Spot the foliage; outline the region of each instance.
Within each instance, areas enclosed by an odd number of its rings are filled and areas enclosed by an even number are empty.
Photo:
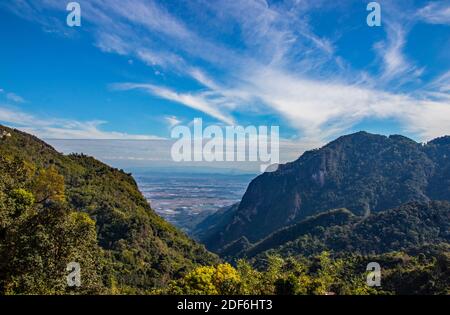
[[[216,266],[203,266],[195,269],[180,279],[171,283],[166,291],[161,291],[167,294],[210,295],[215,295],[219,294],[224,295],[237,293],[237,287],[241,280],[237,270],[232,267],[228,264],[220,264]]]
[[[230,294],[245,295],[249,294],[270,295],[331,295],[406,294],[446,294],[450,288],[448,280],[449,270],[448,266],[449,252],[444,253],[436,253],[418,256],[412,256],[402,252],[394,252],[384,255],[367,257],[354,255],[338,258],[332,258],[326,251],[310,259],[289,257],[285,259],[278,256],[268,256],[264,267],[257,269],[244,260],[239,260],[235,268],[225,264],[207,267],[199,267],[182,278],[171,282],[168,287],[151,293],[156,294],[206,294],[210,295],[221,294]],[[378,261],[383,267],[381,287],[372,287],[366,284],[367,276],[366,265],[372,261]],[[430,279],[424,283],[422,279]],[[227,290],[223,290],[225,282]]]
[[[32,188],[35,193],[36,203],[58,202],[65,202],[65,197],[64,192],[65,190],[64,177],[58,173],[55,167],[52,165],[47,169],[41,169],[38,173],[33,180],[32,184]]]
[[[53,169],[42,171],[34,177],[18,182],[6,171],[1,173],[2,183],[2,201],[0,205],[0,212],[2,219],[0,245],[0,293],[7,294],[54,294],[77,293],[101,293],[104,289],[100,276],[102,264],[102,253],[97,244],[95,222],[85,214],[71,211],[64,202],[64,192],[61,188],[63,178]],[[83,268],[83,286],[72,290],[67,286],[65,269],[67,264],[72,261],[80,263]],[[27,174],[26,170],[21,168],[17,163],[1,159],[2,170],[12,169],[19,174]],[[37,197],[47,196],[42,199],[43,203],[36,201]],[[30,187],[31,191],[27,191],[26,187]]]
[[[307,219],[295,225],[276,232],[247,250],[240,253],[241,257],[257,257],[267,251],[271,254],[277,254],[285,257],[300,254],[308,256],[327,250],[333,253],[342,253],[379,254],[394,251],[403,251],[412,248],[441,243],[450,243],[450,203],[434,201],[426,203],[408,203],[397,208],[384,211],[374,214],[362,219],[354,216],[342,221],[327,220],[329,216],[336,218],[336,211],[328,212]],[[327,221],[334,223],[322,224]],[[320,221],[318,225],[312,224]]]

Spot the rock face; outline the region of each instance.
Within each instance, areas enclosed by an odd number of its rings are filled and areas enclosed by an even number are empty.
[[[222,220],[215,218],[216,228],[211,226],[201,239],[210,250],[219,251],[229,244],[244,237],[253,243],[281,228],[295,223],[309,216],[332,209],[345,208],[359,216],[364,216],[401,205],[410,201],[427,202],[431,200],[450,200],[450,136],[436,139],[424,145],[402,136],[396,135],[388,137],[361,132],[341,137],[322,148],[306,152],[296,161],[280,166],[277,171],[260,175],[251,182],[238,207],[226,213]]]

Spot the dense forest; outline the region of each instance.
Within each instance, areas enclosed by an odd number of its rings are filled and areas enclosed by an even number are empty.
[[[217,251],[221,256],[212,253],[158,216],[143,197],[131,175],[83,155],[62,155],[44,142],[26,133],[0,126],[0,294],[349,294],[450,294],[449,203],[426,200],[408,203],[388,210],[371,212],[364,215],[352,209],[341,208],[317,213],[277,230],[256,242],[248,240],[245,235]],[[209,235],[208,226],[215,228],[220,225],[223,215],[230,219],[238,209],[238,204],[206,219],[199,227],[199,235]],[[80,287],[67,287],[67,265],[71,262],[80,263],[82,275]],[[371,262],[378,262],[382,268],[381,286],[368,286],[366,282],[369,272],[366,265]],[[429,147],[430,155],[444,159],[436,148]],[[447,178],[436,179],[428,186],[437,185]],[[446,195],[447,189],[441,187],[436,193]]]

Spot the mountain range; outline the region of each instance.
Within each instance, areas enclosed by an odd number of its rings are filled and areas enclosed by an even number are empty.
[[[428,205],[432,200],[450,201],[450,137],[444,137],[433,140],[425,144],[416,142],[406,137],[397,135],[387,136],[359,132],[341,137],[319,149],[308,151],[295,161],[282,165],[274,172],[265,173],[255,178],[249,185],[240,203],[213,215],[200,224],[195,232],[200,241],[214,252],[235,252],[259,242],[278,230],[297,224],[306,224],[305,219],[336,209],[345,208],[345,212],[331,212],[333,217],[328,220],[332,223],[338,223],[342,220],[351,221],[364,219],[377,220],[376,213],[398,207],[410,202],[416,202]],[[309,220],[324,220],[323,216]]]

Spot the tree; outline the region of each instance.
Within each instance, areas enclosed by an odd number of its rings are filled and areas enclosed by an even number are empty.
[[[291,273],[285,278],[280,278],[276,280],[274,284],[275,288],[275,294],[278,295],[293,295],[297,294],[298,291],[300,286],[301,286],[299,277],[297,277],[293,274]]]
[[[76,293],[99,293],[105,291],[100,275],[103,264],[102,252],[97,244],[95,223],[87,214],[73,211],[65,204],[64,189],[64,178],[56,172],[56,168],[52,167],[46,170],[41,170],[34,180],[31,186],[35,194],[23,188],[13,188],[29,186],[26,181],[16,183],[13,177],[6,173],[0,175],[5,181],[0,182],[0,288],[0,294],[53,294]],[[82,287],[73,289],[68,287],[66,280],[66,265],[71,262],[78,262],[82,267]],[[21,168],[15,168],[20,173]]]
[[[241,280],[240,284],[239,293],[245,295],[251,295],[264,294],[262,283],[262,273],[254,269],[247,261],[241,259],[237,261],[237,269]]]
[[[311,293],[321,295],[336,293],[333,291],[331,291],[333,285],[337,280],[339,274],[342,269],[343,265],[342,260],[337,259],[333,260],[330,258],[330,254],[327,252],[322,252],[317,258],[318,269],[314,278],[311,284]]]
[[[65,202],[65,197],[64,193],[65,189],[64,178],[62,175],[61,176],[53,165],[46,169],[41,169],[35,178],[32,184],[32,189],[34,193],[36,198],[36,202],[40,204],[46,203],[50,201],[57,202]]]
[[[171,283],[165,293],[172,294],[205,295],[230,294],[234,294],[238,293],[240,278],[239,274],[230,264],[220,264],[216,266],[202,266],[195,269],[182,278]]]

